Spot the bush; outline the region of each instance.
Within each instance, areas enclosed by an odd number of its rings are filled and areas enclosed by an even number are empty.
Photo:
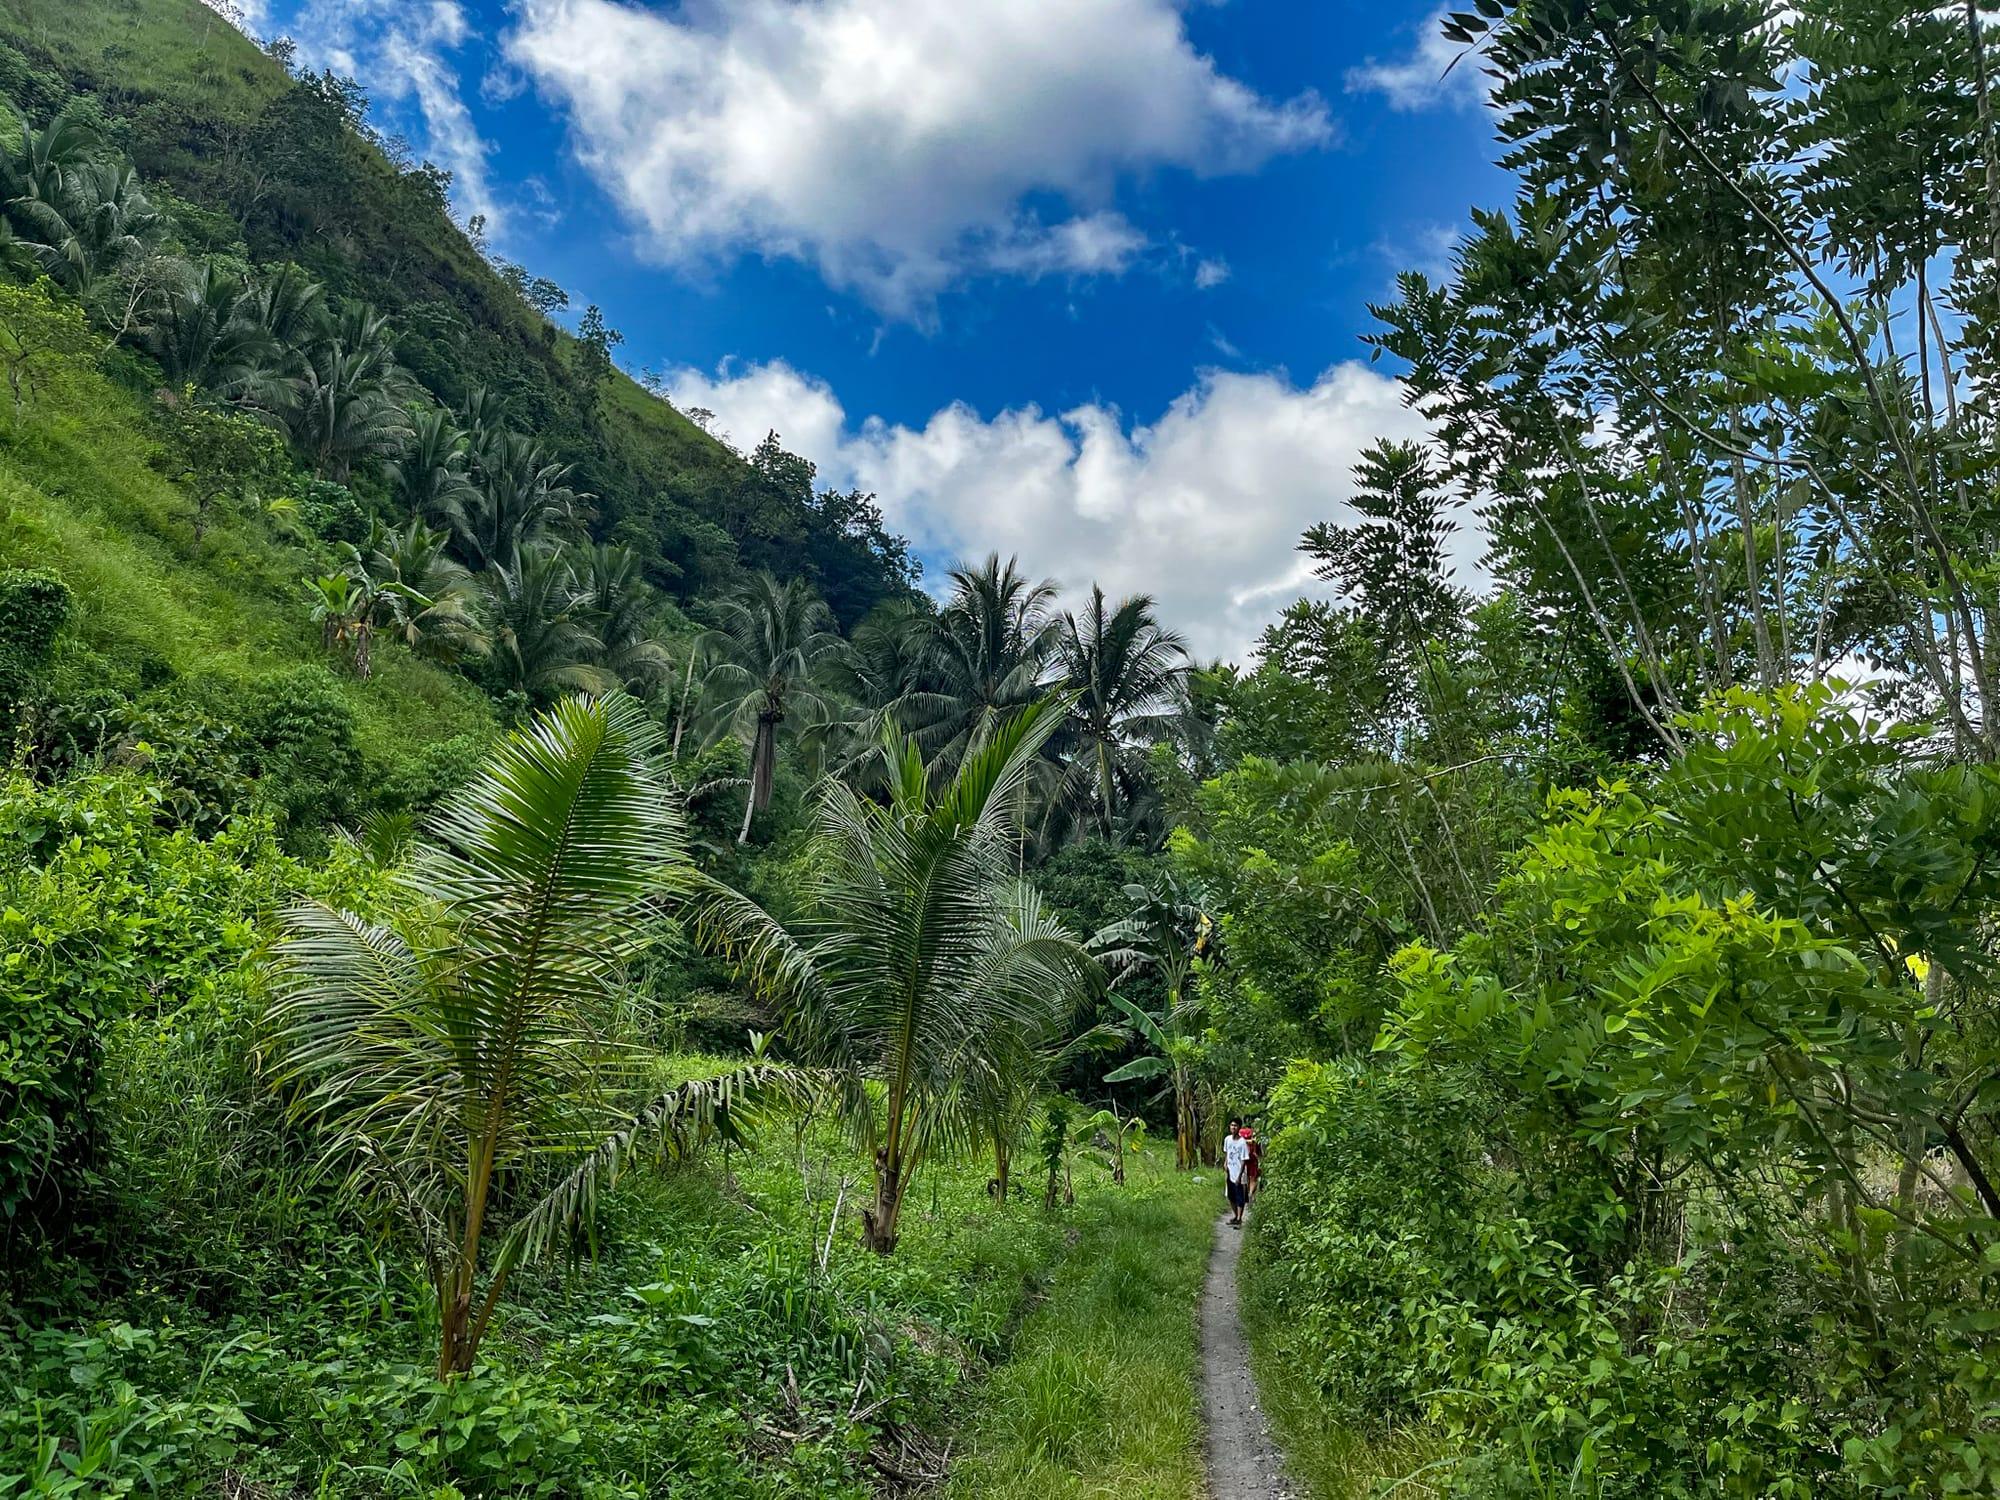
[[[18,717],[23,704],[50,666],[58,636],[69,619],[72,607],[71,591],[56,575],[41,569],[0,569],[0,736],[10,746],[19,731]]]
[[[276,817],[290,849],[316,848],[326,827],[355,811],[360,770],[355,717],[332,673],[321,667],[306,667],[267,677],[251,688],[244,727],[251,747],[249,759],[257,778],[257,803]]]

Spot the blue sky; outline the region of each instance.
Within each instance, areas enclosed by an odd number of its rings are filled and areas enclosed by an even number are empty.
[[[1068,586],[1151,592],[1200,650],[1236,654],[1305,583],[1294,546],[1305,523],[1340,515],[1353,453],[1372,438],[1417,432],[1388,369],[1367,366],[1358,339],[1400,267],[1438,267],[1472,205],[1505,198],[1472,65],[1449,77],[1434,8],[1342,0],[682,0],[264,0],[247,18],[259,35],[293,35],[303,61],[354,74],[375,98],[374,121],[454,172],[460,215],[485,214],[493,251],[603,307],[630,370],[656,372],[679,405],[712,410],[714,430],[746,448],[773,426],[833,484],[869,487],[930,563],[996,548]]]

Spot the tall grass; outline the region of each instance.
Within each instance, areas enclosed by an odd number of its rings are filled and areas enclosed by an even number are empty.
[[[1023,1324],[1011,1357],[987,1387],[948,1495],[986,1500],[1058,1500],[1062,1497],[1190,1498],[1203,1493],[1196,1310],[1211,1241],[1214,1188],[1161,1172],[1135,1175],[1127,1190],[1098,1195],[1044,1301]]]

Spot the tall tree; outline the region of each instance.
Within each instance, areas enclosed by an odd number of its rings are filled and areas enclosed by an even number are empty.
[[[1056,635],[1055,658],[1062,672],[1062,689],[1073,701],[1063,748],[1069,754],[1062,799],[1072,804],[1087,804],[1101,834],[1113,833],[1127,789],[1140,775],[1132,760],[1136,749],[1173,737],[1199,734],[1203,727],[1188,708],[1187,677],[1191,664],[1183,638],[1158,624],[1150,596],[1134,596],[1109,607],[1101,588],[1094,585],[1084,610],[1063,615]]]
[[[739,843],[747,842],[755,813],[768,809],[774,784],[779,733],[786,720],[806,709],[824,712],[823,679],[844,648],[824,604],[802,579],[781,584],[768,574],[758,574],[740,595],[723,603],[718,611],[719,625],[703,637],[710,663],[705,679],[722,720],[746,737],[749,751],[750,777]]]

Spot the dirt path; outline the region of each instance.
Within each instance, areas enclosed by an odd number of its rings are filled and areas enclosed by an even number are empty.
[[[1299,1493],[1283,1473],[1283,1461],[1259,1403],[1239,1318],[1237,1272],[1245,1231],[1229,1228],[1225,1215],[1218,1219],[1201,1307],[1201,1340],[1206,1431],[1205,1450],[1211,1500],[1298,1500]]]

